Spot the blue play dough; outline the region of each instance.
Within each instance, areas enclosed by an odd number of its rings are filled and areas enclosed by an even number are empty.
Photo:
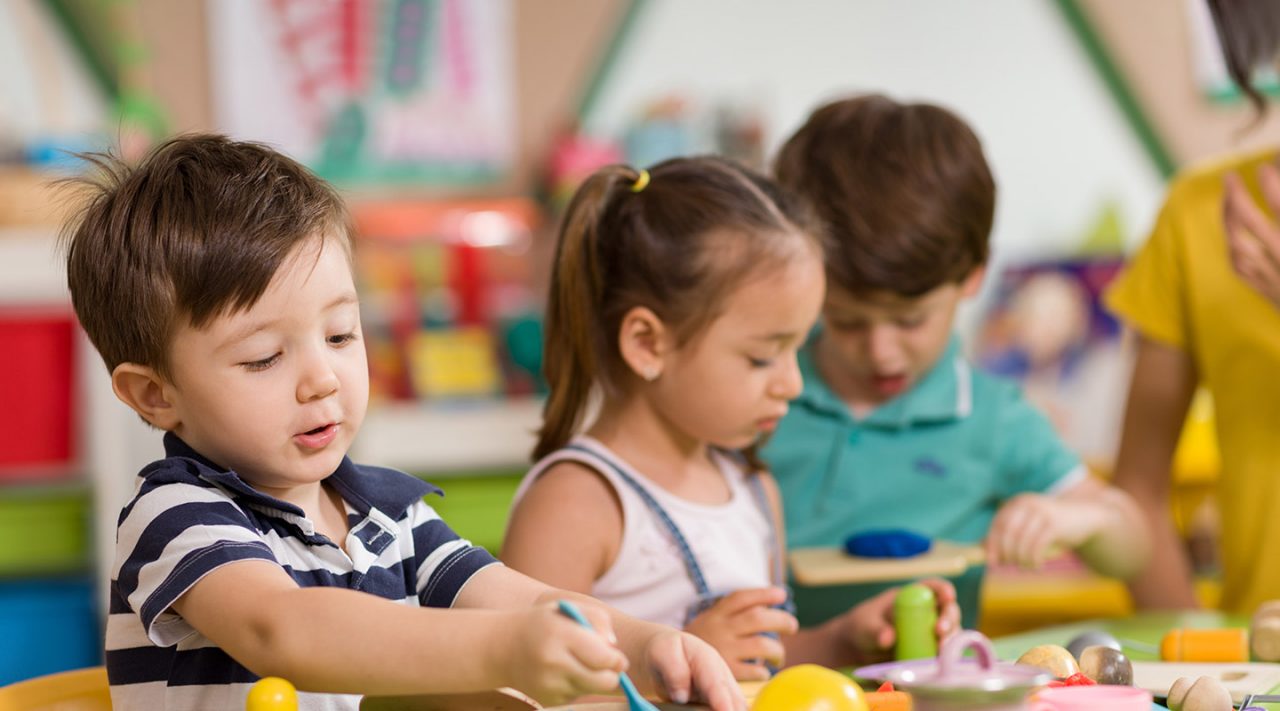
[[[846,539],[844,547],[847,553],[855,556],[877,558],[901,558],[914,556],[928,551],[931,546],[931,541],[928,537],[906,530],[873,530],[853,534]]]

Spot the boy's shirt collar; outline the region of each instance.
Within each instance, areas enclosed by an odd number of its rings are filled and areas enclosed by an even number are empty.
[[[395,519],[428,494],[444,495],[441,489],[417,478],[400,472],[394,477],[376,477],[370,475],[382,468],[356,465],[345,455],[338,467],[327,479],[345,500],[363,516],[367,516],[373,508]],[[166,457],[190,459],[199,465],[201,477],[225,488],[251,503],[300,517],[305,513],[297,506],[257,491],[234,472],[216,464],[195,450],[172,432],[166,432],[163,439]]]
[[[799,363],[804,383],[803,391],[795,403],[844,420],[850,424],[858,424],[888,429],[900,429],[916,424],[957,420],[968,416],[972,409],[972,375],[969,363],[961,356],[958,337],[952,335],[943,354],[930,370],[907,391],[877,407],[862,419],[855,418],[846,403],[833,392],[822,378],[812,355],[817,338],[799,353]]]

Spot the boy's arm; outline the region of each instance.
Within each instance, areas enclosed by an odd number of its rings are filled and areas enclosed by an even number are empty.
[[[453,693],[512,686],[543,700],[563,700],[586,693],[598,693],[617,686],[616,672],[626,664],[622,655],[602,638],[571,623],[549,606],[519,610],[455,610],[408,606],[357,591],[323,587],[301,588],[274,563],[250,560],[224,565],[207,574],[172,605],[176,613],[252,672],[285,678],[309,691],[376,694]]]
[[[683,704],[693,698],[703,698],[713,709],[740,709],[745,707],[741,694],[722,658],[714,649],[694,637],[665,626],[630,617],[586,595],[553,587],[504,566],[491,566],[478,572],[459,594],[454,608],[506,608],[532,605],[551,606],[560,599],[572,600],[590,617],[596,630],[606,638],[612,638],[628,659],[632,677],[644,692],[662,691],[673,700]]]
[[[1070,545],[1090,568],[1102,574],[1123,579],[1130,579],[1140,572],[1149,558],[1151,545],[1147,525],[1142,512],[1131,496],[1119,489],[1091,476],[1052,498],[1059,508],[1059,517],[1066,520],[1065,528],[1068,532],[1061,541]]]
[[[1137,503],[1152,539],[1152,554],[1141,574],[1130,581],[1129,586],[1138,608],[1193,608],[1198,606],[1193,590],[1191,570],[1184,546],[1173,524],[1170,502],[1172,459],[1198,379],[1192,359],[1185,351],[1140,336],[1134,372],[1130,386],[1114,480],[1116,486],[1130,494]]]
[[[1011,564],[1033,569],[1038,568],[1064,548],[1075,551],[1092,570],[1107,576],[1128,579],[1140,572],[1150,556],[1150,538],[1146,522],[1138,506],[1127,493],[1091,476],[1086,476],[1064,490],[1053,494],[1025,493],[1013,497],[1001,506],[992,522],[985,541],[989,562]]]
[[[1007,390],[997,415],[999,496],[1003,501],[990,524],[984,543],[989,563],[1037,568],[1063,548],[1076,551],[1093,570],[1108,576],[1130,578],[1138,573],[1149,555],[1150,543],[1146,525],[1135,502],[1126,493],[1095,478],[1065,444],[1044,414],[1023,398],[1019,390]]]

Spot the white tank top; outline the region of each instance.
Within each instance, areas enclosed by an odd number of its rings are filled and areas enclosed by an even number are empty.
[[[717,596],[745,588],[757,588],[781,583],[773,574],[776,544],[772,524],[743,469],[722,453],[712,450],[712,455],[732,494],[728,503],[709,505],[689,501],[664,490],[593,438],[580,434],[565,448],[553,452],[535,464],[522,481],[514,497],[517,503],[537,478],[552,465],[566,460],[581,463],[601,475],[612,487],[620,500],[624,521],[622,541],[613,564],[593,585],[591,595],[631,616],[679,628],[685,626],[690,609],[699,602],[699,593],[673,534],[636,489],[642,488],[679,529],[689,546],[711,594]]]

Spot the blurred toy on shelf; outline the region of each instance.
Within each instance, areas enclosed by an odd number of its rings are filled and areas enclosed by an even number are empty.
[[[0,326],[7,335],[6,346],[0,353],[0,391],[11,406],[0,410],[0,482],[61,480],[70,477],[75,464],[76,452],[75,404],[76,372],[74,367],[75,321],[68,307],[58,306],[6,306],[0,309]]]
[[[534,277],[541,267],[532,248],[541,213],[529,199],[501,200],[393,200],[356,202],[352,208],[358,236],[355,254],[371,373],[371,393],[375,398],[450,402],[530,395],[540,390],[541,304]]]
[[[683,155],[711,153],[731,158],[758,170],[765,169],[764,135],[765,129],[764,113],[756,100],[719,100],[697,104],[677,95],[668,95],[656,99],[644,106],[622,132],[627,162],[638,167],[646,167],[666,159]]]
[[[542,181],[541,192],[552,213],[558,215],[566,206],[572,195],[583,181],[598,169],[608,165],[622,163],[625,159],[622,148],[614,141],[585,134],[576,122],[569,124],[559,132],[552,142]]]

